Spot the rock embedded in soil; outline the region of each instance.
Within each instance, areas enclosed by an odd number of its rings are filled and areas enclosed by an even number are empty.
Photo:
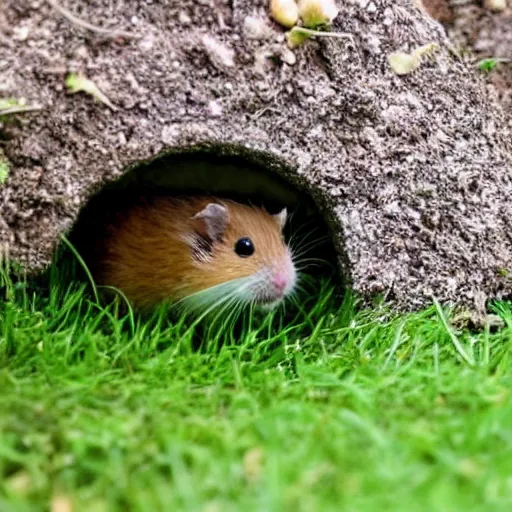
[[[284,59],[284,29],[270,20],[267,1],[186,1],[166,5],[137,1],[112,3],[106,0],[89,3],[62,0],[62,6],[94,25],[139,33],[140,39],[109,38],[73,25],[44,1],[26,4],[5,0],[0,9],[0,63],[2,95],[22,97],[45,108],[44,113],[24,117],[7,129],[4,151],[12,166],[7,182],[0,189],[0,241],[12,259],[34,274],[49,264],[62,234],[70,228],[93,191],[123,175],[129,167],[175,149],[200,145],[245,155],[250,161],[265,157],[269,168],[312,195],[330,226],[343,275],[357,292],[368,298],[383,292],[399,309],[414,309],[430,302],[432,297],[482,310],[486,299],[512,294],[512,281],[506,274],[512,267],[512,173],[509,136],[502,112],[473,69],[451,52],[443,28],[409,0],[355,0],[338,3],[340,11],[332,26],[335,31],[352,34],[349,38],[317,38],[294,50],[294,59]],[[400,78],[388,67],[387,56],[394,51],[409,51],[433,41],[442,47],[411,74]],[[82,72],[117,106],[117,112],[83,94],[67,95],[63,85],[66,72]]]

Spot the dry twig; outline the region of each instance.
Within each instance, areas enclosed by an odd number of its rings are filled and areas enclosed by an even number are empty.
[[[0,116],[18,114],[28,113],[35,112],[43,110],[43,107],[37,106],[14,106],[4,109],[0,109]]]
[[[60,5],[56,0],[47,0],[49,4],[61,14],[65,18],[70,22],[82,28],[102,35],[111,38],[123,37],[130,39],[136,39],[141,37],[140,35],[130,32],[122,30],[110,29],[103,28],[92,24],[76,16],[68,10]]]

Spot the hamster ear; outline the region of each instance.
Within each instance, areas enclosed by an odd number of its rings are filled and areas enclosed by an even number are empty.
[[[191,218],[200,221],[204,229],[205,233],[212,242],[217,242],[221,240],[226,230],[229,219],[228,211],[226,207],[216,203],[209,203],[205,208]]]
[[[287,219],[287,210],[288,209],[284,208],[278,213],[273,215],[273,217],[276,221],[281,230],[285,227]]]

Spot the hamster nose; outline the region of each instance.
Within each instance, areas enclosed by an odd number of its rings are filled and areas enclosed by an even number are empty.
[[[280,292],[283,292],[286,287],[287,283],[287,279],[285,275],[282,273],[276,273],[273,277],[272,282],[273,286]]]

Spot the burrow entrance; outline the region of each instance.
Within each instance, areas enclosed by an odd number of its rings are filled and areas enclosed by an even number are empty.
[[[120,179],[105,186],[91,198],[82,210],[68,237],[79,253],[94,247],[94,238],[105,219],[112,218],[112,213],[129,208],[138,197],[159,195],[186,196],[207,194],[217,197],[231,199],[241,203],[264,207],[269,213],[274,214],[286,207],[288,211],[288,220],[285,230],[285,237],[297,258],[297,264],[302,276],[310,285],[301,287],[304,293],[314,294],[315,287],[310,284],[316,279],[329,278],[341,289],[336,254],[327,225],[310,195],[295,186],[275,172],[268,169],[264,161],[260,163],[242,156],[218,154],[203,150],[167,154],[147,163],[140,164],[127,171]]]

